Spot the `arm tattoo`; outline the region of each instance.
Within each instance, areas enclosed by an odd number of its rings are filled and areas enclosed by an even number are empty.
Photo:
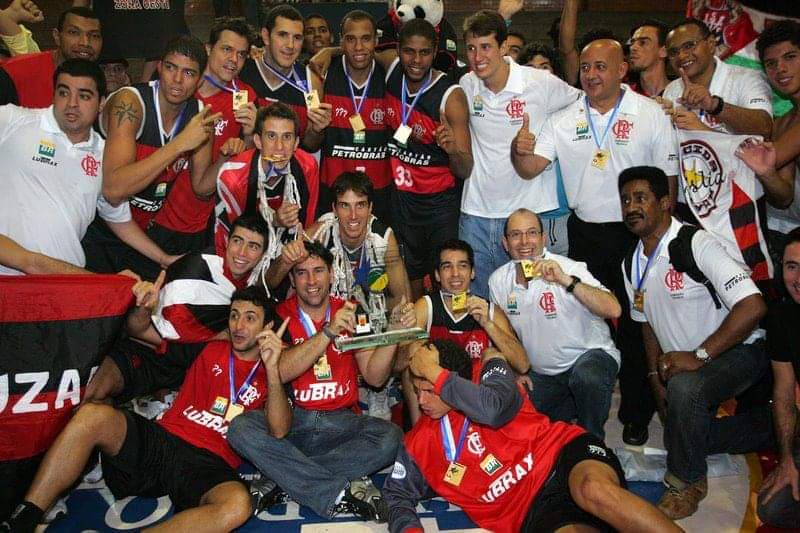
[[[117,118],[117,128],[121,125],[124,120],[128,120],[133,123],[137,122],[138,116],[134,109],[132,103],[120,102],[114,106],[113,111],[114,116]]]

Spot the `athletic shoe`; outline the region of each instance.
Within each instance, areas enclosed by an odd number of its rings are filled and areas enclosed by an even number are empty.
[[[707,480],[705,477],[694,483],[686,485],[682,490],[670,484],[665,482],[667,487],[657,506],[666,516],[673,520],[678,520],[693,515],[697,510],[699,506],[699,502],[706,497],[708,489],[707,484]]]
[[[367,399],[369,416],[375,417],[385,420],[391,420],[391,411],[389,405],[389,400],[388,385],[378,390],[369,390]]]
[[[374,487],[371,482],[366,481],[362,478],[351,483],[345,490],[342,500],[334,509],[334,516],[341,513],[347,513],[355,515],[365,520],[373,520],[379,523],[385,523],[388,519],[388,507],[378,489]],[[363,499],[358,496],[363,496],[368,499]]]
[[[649,438],[649,434],[648,427],[638,424],[630,422],[625,424],[623,428],[622,438],[624,443],[633,446],[641,446],[645,444]]]
[[[265,509],[273,505],[284,504],[291,500],[288,494],[284,491],[273,481],[267,478],[261,477],[252,480],[249,487],[251,498],[251,503],[254,515],[258,514]]]

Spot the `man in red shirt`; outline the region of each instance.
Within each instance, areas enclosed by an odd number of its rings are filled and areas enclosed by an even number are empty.
[[[537,412],[515,383],[515,374],[502,355],[493,350],[485,355],[479,384],[470,380],[472,368],[469,355],[450,341],[437,340],[416,350],[410,363],[423,416],[406,436],[399,450],[393,472],[387,477],[383,490],[389,509],[389,528],[391,533],[424,531],[415,510],[418,501],[431,498],[435,494],[460,507],[479,527],[498,532],[555,531],[569,525],[580,525],[599,530],[680,531],[678,527],[652,505],[624,489],[625,479],[617,458],[600,440],[577,426],[563,422],[550,422],[547,417]]]
[[[258,410],[271,435],[281,439],[290,428],[292,415],[279,375],[278,367],[282,346],[280,339],[288,325],[285,321],[275,333],[272,307],[262,289],[251,287],[233,294],[229,318],[231,340],[211,342],[202,351],[188,373],[172,408],[157,422],[147,420],[131,412],[118,410],[106,404],[85,403],[63,430],[47,453],[23,502],[4,526],[13,531],[33,532],[44,512],[80,475],[84,466],[96,447],[100,449],[105,483],[117,499],[142,493],[151,496],[169,495],[175,507],[175,515],[156,528],[168,531],[198,528],[229,531],[242,525],[250,516],[250,495],[235,470],[242,462],[225,441],[229,423],[243,412]],[[140,282],[136,300],[153,298],[152,283]]]

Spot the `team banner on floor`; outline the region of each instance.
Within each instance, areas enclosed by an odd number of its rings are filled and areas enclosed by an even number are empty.
[[[133,302],[131,288],[134,282],[131,278],[113,275],[72,275],[68,276],[0,276],[0,463],[33,457],[45,451],[66,423],[74,408],[79,405],[84,387],[120,331],[127,310]]]

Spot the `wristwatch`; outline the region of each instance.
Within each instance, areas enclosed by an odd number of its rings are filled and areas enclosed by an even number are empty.
[[[725,103],[722,97],[717,95],[713,96],[718,99],[718,102],[716,106],[713,110],[707,112],[711,115],[715,116],[719,115],[722,111]]]
[[[706,364],[711,361],[711,357],[705,348],[700,347],[695,350],[695,357],[699,360],[704,364]]]
[[[572,275],[572,281],[565,289],[567,293],[572,293],[577,285],[577,284],[581,282],[580,278],[574,275]]]

